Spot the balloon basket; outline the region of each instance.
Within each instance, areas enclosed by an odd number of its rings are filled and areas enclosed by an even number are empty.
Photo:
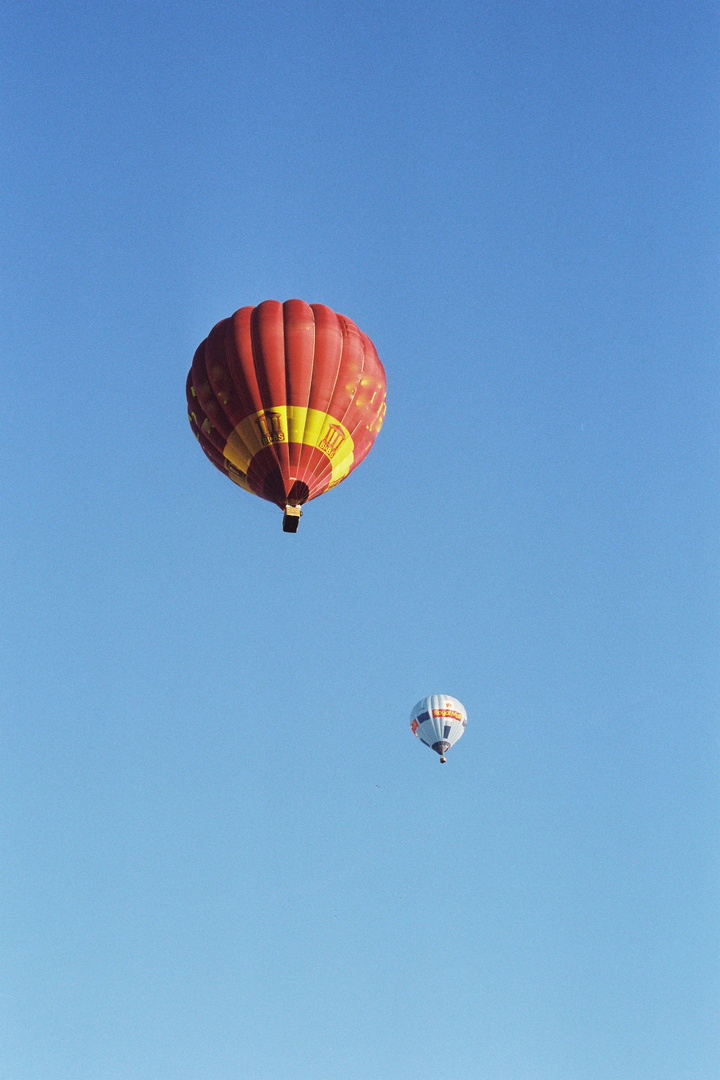
[[[297,532],[299,524],[299,520],[302,515],[301,507],[288,505],[285,508],[283,520],[283,531],[287,533],[293,533]]]

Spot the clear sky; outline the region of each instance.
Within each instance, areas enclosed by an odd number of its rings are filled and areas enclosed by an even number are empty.
[[[0,1080],[715,1080],[720,1073],[717,483],[718,11],[707,2],[223,2],[9,0],[2,22],[2,355],[6,367],[2,483],[2,958]],[[279,510],[238,490],[205,460],[188,427],[183,387],[194,349],[215,323],[243,305],[298,296],[347,314],[373,339],[388,374],[388,420],[366,462],[339,488],[309,505],[296,536],[283,535]],[[409,732],[411,706],[435,691],[460,697],[469,712],[468,730],[443,767]]]

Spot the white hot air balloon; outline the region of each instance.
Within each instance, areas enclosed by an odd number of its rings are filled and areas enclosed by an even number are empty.
[[[441,694],[427,697],[418,702],[411,714],[411,728],[415,736],[439,754],[441,763],[446,762],[445,753],[463,735],[467,722],[467,715],[464,707],[456,698]]]

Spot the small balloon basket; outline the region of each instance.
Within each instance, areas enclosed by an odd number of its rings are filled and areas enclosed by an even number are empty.
[[[283,531],[287,533],[296,533],[299,525],[299,520],[302,515],[302,509],[298,506],[286,505],[283,518]]]

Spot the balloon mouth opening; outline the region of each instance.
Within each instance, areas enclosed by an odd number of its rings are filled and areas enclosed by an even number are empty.
[[[307,483],[297,479],[290,482],[284,478],[280,465],[274,464],[262,483],[262,496],[268,500],[275,503],[279,508],[284,509],[288,506],[294,507],[303,505],[310,498],[310,489]],[[267,453],[267,449],[259,453]],[[289,490],[286,484],[290,483]]]
[[[286,499],[287,504],[294,506],[298,506],[303,504],[309,499],[310,491],[308,484],[303,481],[296,480],[292,485]]]

